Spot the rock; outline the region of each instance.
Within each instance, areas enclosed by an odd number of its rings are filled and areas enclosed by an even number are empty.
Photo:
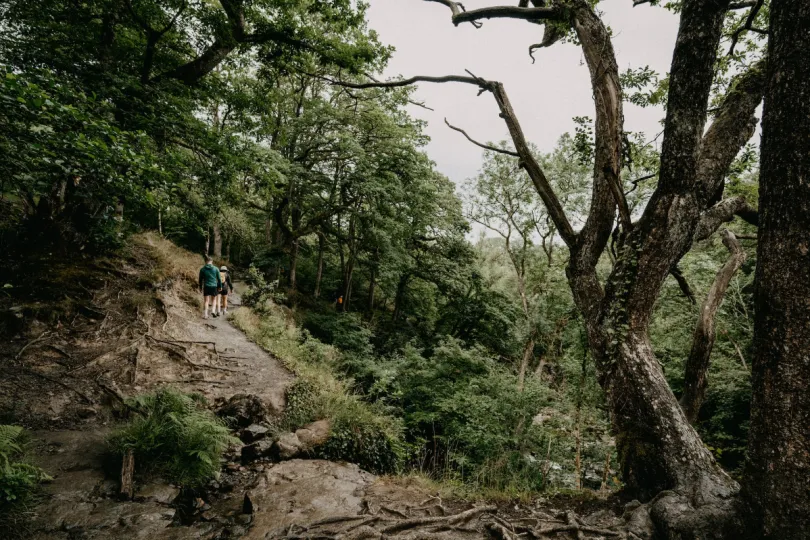
[[[273,444],[272,451],[272,457],[279,460],[285,460],[292,459],[306,449],[298,438],[295,433],[288,432],[281,435],[279,437]]]
[[[253,424],[258,424],[264,421],[267,415],[267,411],[265,405],[258,396],[250,394],[237,394],[232,397],[223,405],[217,411],[217,415],[230,421],[234,426],[243,427],[247,427]]]
[[[328,420],[321,420],[311,423],[296,431],[295,434],[300,442],[301,442],[307,450],[323,444],[327,441],[330,435],[331,427],[331,422]]]
[[[241,455],[242,462],[245,463],[264,457],[270,456],[274,445],[272,441],[264,439],[243,447],[242,446]],[[238,470],[242,470],[241,466]]]
[[[177,497],[181,490],[168,484],[151,483],[144,486],[136,492],[135,500],[141,502],[153,502],[166,505],[170,505]]]
[[[98,412],[95,407],[91,406],[81,406],[76,409],[76,413],[79,418],[84,419],[90,418],[96,416]]]
[[[250,443],[264,438],[268,432],[268,428],[258,424],[252,424],[247,427],[241,431],[240,436],[241,440],[245,443]]]
[[[242,514],[254,514],[254,506],[249,494],[246,492],[244,496],[242,508]]]

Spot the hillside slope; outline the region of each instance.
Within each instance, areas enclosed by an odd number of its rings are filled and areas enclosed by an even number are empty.
[[[183,490],[158,478],[137,477],[134,498],[119,501],[119,462],[111,459],[105,438],[122,415],[122,399],[168,385],[204,396],[211,407],[240,406],[247,416],[244,423],[260,422],[271,429],[284,410],[286,389],[295,378],[277,358],[264,351],[223,318],[201,320],[195,280],[200,258],[152,234],[137,235],[125,257],[90,267],[68,266],[71,278],[88,294],[80,299],[66,294],[66,304],[55,307],[43,299],[10,306],[11,313],[19,313],[25,332],[5,342],[0,368],[0,406],[6,423],[18,423],[33,430],[32,460],[55,478],[44,489],[44,497],[28,514],[24,530],[8,531],[34,539],[207,538],[480,538],[484,537],[515,538],[518,530],[577,535],[627,535],[617,527],[621,520],[610,512],[599,512],[586,521],[547,507],[473,505],[462,501],[446,502],[415,483],[380,479],[351,464],[311,459],[279,460],[279,456],[266,453],[245,459],[245,449],[232,448],[217,480],[200,489]],[[237,283],[232,305],[239,310],[241,284]],[[244,403],[261,403],[258,412],[245,409]]]

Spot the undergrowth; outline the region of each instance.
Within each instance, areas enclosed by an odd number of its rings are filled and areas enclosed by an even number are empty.
[[[12,425],[0,425],[0,530],[21,533],[24,529],[24,525],[27,520],[25,515],[28,508],[35,501],[39,485],[50,478],[43,470],[25,461],[25,451],[27,440],[27,434],[21,427]]]
[[[351,461],[374,473],[389,473],[399,471],[407,456],[401,420],[390,415],[381,405],[368,403],[351,391],[349,383],[340,379],[334,366],[340,354],[335,348],[324,344],[298,328],[279,306],[271,304],[260,315],[245,306],[233,314],[231,321],[260,346],[280,359],[297,377],[287,392],[287,407],[278,427],[285,430],[293,430],[315,420],[329,419],[332,427],[329,440],[314,451],[314,456],[326,459]]]
[[[230,445],[239,443],[238,439],[232,436],[227,426],[210,411],[205,408],[203,398],[195,394],[186,394],[167,387],[150,394],[144,394],[127,400],[127,404],[133,411],[138,411],[128,423],[115,431],[107,441],[115,454],[122,456],[129,450],[134,451],[136,471],[140,474],[155,474],[185,487],[197,487],[216,477],[219,473],[222,454]]]

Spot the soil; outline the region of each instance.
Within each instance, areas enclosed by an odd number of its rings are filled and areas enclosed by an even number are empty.
[[[285,390],[294,377],[278,360],[247,339],[223,317],[203,320],[191,270],[180,276],[169,275],[156,283],[142,277],[160,275],[155,269],[164,263],[156,250],[166,242],[144,234],[134,244],[131,255],[117,265],[107,265],[91,281],[99,286],[76,303],[84,307],[44,322],[35,317],[25,320],[25,331],[0,345],[0,422],[21,424],[32,430],[31,460],[52,475],[53,481],[45,485],[41,502],[31,509],[25,530],[7,532],[39,540],[113,539],[330,538],[632,538],[608,502],[583,519],[555,501],[526,505],[444,501],[420,484],[376,477],[352,464],[298,459],[274,463],[266,459],[242,465],[237,447],[227,457],[220,478],[197,491],[182,490],[158,478],[137,478],[133,500],[119,500],[119,475],[121,463],[110,456],[104,439],[123,415],[120,399],[167,385],[204,395],[212,407],[239,393],[258,395],[272,416],[283,412]],[[236,283],[229,310],[239,310],[241,283]],[[5,315],[15,317],[13,304]],[[637,537],[649,537],[640,527]]]

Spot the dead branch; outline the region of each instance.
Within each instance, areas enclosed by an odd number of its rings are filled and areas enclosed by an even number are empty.
[[[684,295],[692,304],[696,304],[696,299],[694,293],[685,277],[679,267],[676,265],[670,270],[670,274],[674,277],[678,284],[681,290]]]
[[[451,129],[459,132],[464,135],[467,140],[476,145],[484,149],[503,154],[509,155],[515,157],[520,157],[518,153],[516,152],[499,148],[486,144],[478,142],[470,137],[465,130],[454,126],[450,124],[446,118],[444,120],[446,125]]]
[[[467,11],[462,11],[458,13],[454,13],[452,19],[453,24],[457,26],[463,22],[479,23],[482,19],[505,18],[525,20],[529,21],[558,20],[562,20],[565,15],[564,11],[556,7],[541,7],[525,8],[514,6],[495,6]],[[440,0],[426,0],[429,1],[442,1]]]
[[[767,31],[763,31],[753,28],[753,23],[764,3],[764,0],[756,0],[756,2],[752,7],[744,24],[733,33],[731,39],[731,43],[728,55],[733,55],[735,48],[740,36],[743,32],[753,30],[767,34]]]
[[[45,331],[37,337],[30,341],[22,347],[15,357],[15,361],[19,361],[22,355],[27,349],[33,345],[42,341],[51,335],[52,331]]]
[[[121,477],[120,497],[125,500],[132,500],[134,495],[133,479],[135,466],[134,455],[134,451],[130,448],[125,454],[122,460]]]
[[[692,423],[696,420],[705,396],[705,392],[707,385],[707,372],[709,367],[711,354],[716,337],[715,326],[715,317],[731,280],[746,259],[746,255],[733,233],[726,229],[723,233],[723,242],[730,253],[729,259],[718,272],[700,311],[699,317],[694,331],[691,351],[685,365],[684,386],[684,392],[680,399],[680,403],[688,420]]]

